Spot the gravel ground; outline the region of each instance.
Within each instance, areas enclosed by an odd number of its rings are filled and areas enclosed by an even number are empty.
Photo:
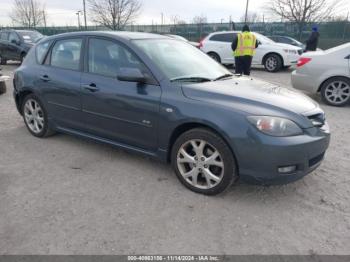
[[[265,187],[240,184],[234,186],[223,195],[216,197],[207,197],[190,192],[179,183],[169,166],[138,155],[132,154],[107,146],[60,134],[47,139],[36,139],[28,133],[21,118],[15,108],[12,97],[12,85],[8,84],[8,93],[0,97],[0,254],[190,254],[350,254],[350,107],[336,108],[322,105],[327,114],[332,131],[332,142],[325,160],[320,168],[300,181],[284,186]],[[254,69],[253,76],[290,86],[290,70],[270,75],[261,69]],[[4,73],[12,76],[16,65],[4,66]]]

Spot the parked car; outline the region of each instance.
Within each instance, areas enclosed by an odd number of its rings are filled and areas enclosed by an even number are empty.
[[[10,79],[8,78],[10,77],[2,75],[1,71],[2,69],[1,67],[0,70],[0,95],[4,94],[5,92],[6,94],[7,89],[6,85],[6,81]]]
[[[298,59],[303,51],[301,48],[286,44],[276,43],[270,39],[258,33],[254,33],[260,45],[256,50],[256,54],[253,59],[252,65],[264,65],[266,70],[270,72],[277,72],[283,68],[287,68],[297,63]],[[200,49],[218,62],[224,64],[234,64],[234,59],[233,52],[231,48],[231,44],[238,31],[226,31],[224,32],[216,32],[209,35],[200,42]]]
[[[2,30],[0,33],[0,64],[5,65],[7,62],[7,60],[15,60],[22,61],[32,46],[44,36],[37,31],[21,30]]]
[[[292,83],[294,88],[304,90],[313,93],[320,93],[324,102],[330,105],[337,106],[344,106],[350,102],[350,43],[348,43],[340,46],[323,51],[309,52],[303,54],[299,60],[297,69],[292,74]]]
[[[127,32],[82,32],[58,35],[44,39],[31,50],[21,66],[14,73],[14,96],[17,107],[30,133],[37,137],[44,137],[59,132],[80,136],[171,162],[177,176],[184,185],[195,192],[212,195],[222,192],[239,178],[269,184],[290,182],[301,178],[320,165],[329,143],[330,136],[323,112],[318,104],[303,94],[259,80],[236,76],[201,51],[183,42],[159,35]]]
[[[291,37],[285,36],[280,36],[276,35],[278,36],[268,36],[270,39],[277,43],[282,43],[292,45],[298,47],[303,49],[301,50],[305,50],[305,44],[302,43],[295,39]]]
[[[196,42],[190,41],[184,37],[180,36],[181,35],[166,34],[166,36],[176,39],[186,42],[194,46],[195,47],[199,48],[199,42]]]

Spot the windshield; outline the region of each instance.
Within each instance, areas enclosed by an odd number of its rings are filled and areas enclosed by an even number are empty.
[[[258,33],[254,33],[259,41],[263,43],[268,43],[273,44],[276,42],[271,39],[265,36]]]
[[[157,65],[170,80],[182,79],[205,79],[214,80],[228,74],[232,75],[228,70],[198,49],[184,42],[168,39],[144,39],[140,40],[132,40],[136,45],[145,52],[148,57]]]
[[[38,32],[32,31],[19,31],[18,33],[21,35],[24,40],[24,42],[29,43],[35,43],[40,40],[43,36],[43,35]]]

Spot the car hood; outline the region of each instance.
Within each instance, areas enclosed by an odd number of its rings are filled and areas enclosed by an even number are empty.
[[[294,46],[289,44],[281,43],[275,43],[272,45],[275,45],[281,48],[282,49],[298,50],[302,49],[301,48],[301,47]]]
[[[182,86],[183,92],[185,96],[191,99],[205,101],[205,102],[218,104],[235,108],[240,111],[243,111],[250,114],[275,115],[286,115],[284,113],[305,114],[318,108],[318,104],[307,96],[298,91],[286,88],[261,80],[248,77],[237,77],[227,80],[196,84],[186,84]]]

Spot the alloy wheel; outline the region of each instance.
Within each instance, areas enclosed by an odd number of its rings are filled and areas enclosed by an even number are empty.
[[[45,124],[44,114],[42,109],[38,102],[33,99],[28,99],[25,104],[24,107],[24,116],[26,123],[29,128],[33,133],[38,134],[44,129],[44,122]]]
[[[216,186],[222,181],[224,174],[224,163],[220,153],[216,148],[207,142],[203,140],[190,140],[181,146],[179,150],[177,156],[177,163],[178,169],[182,177],[191,185],[199,189],[208,189],[212,188]]]
[[[276,69],[277,65],[277,63],[278,63],[276,58],[272,56],[271,56],[267,58],[265,64],[266,64],[266,68],[270,71],[274,71]]]
[[[324,94],[326,99],[332,104],[342,104],[350,99],[350,85],[347,83],[343,81],[334,81],[329,84],[325,89],[325,90]]]

